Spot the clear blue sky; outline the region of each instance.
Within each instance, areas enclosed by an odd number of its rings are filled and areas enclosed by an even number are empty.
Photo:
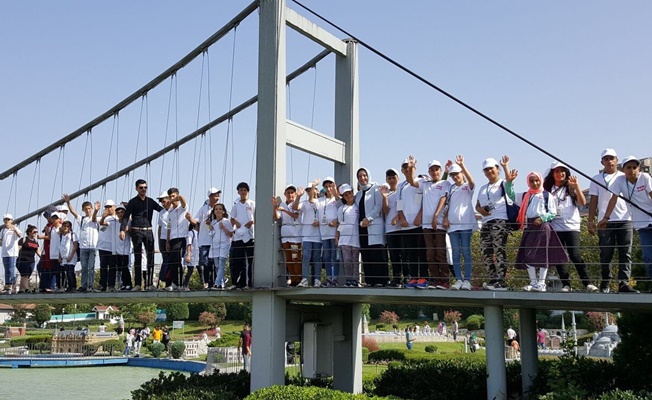
[[[327,1],[305,0],[306,4],[396,60],[590,175],[598,171],[600,150],[613,146],[622,158],[627,155],[651,156],[652,44],[652,2],[644,1],[507,2],[455,1]],[[177,61],[249,4],[249,1],[161,1],[100,3],[83,1],[0,2],[0,77],[0,134],[5,145],[0,170],[11,166],[96,117]],[[398,167],[407,155],[414,154],[422,172],[430,159],[446,160],[463,153],[478,182],[484,182],[480,165],[483,158],[510,154],[513,166],[523,172],[517,188],[525,189],[524,176],[531,170],[545,171],[552,160],[482,120],[367,51],[360,48],[361,165],[369,167],[373,180],[383,180],[385,168]],[[253,14],[236,30],[234,59],[232,53],[234,38],[232,34],[209,50],[209,64],[200,58],[180,72],[175,87],[166,82],[148,96],[147,114],[150,153],[163,146],[167,126],[167,144],[227,110],[232,58],[234,63],[233,106],[256,93],[257,14]],[[235,119],[229,131],[236,137],[223,175],[226,124],[211,131],[212,174],[193,173],[192,160],[198,160],[202,171],[209,165],[194,149],[194,143],[180,148],[181,169],[172,168],[173,156],[152,165],[149,195],[156,195],[172,183],[193,198],[191,207],[195,210],[209,185],[225,189],[225,202],[231,203],[236,182],[252,179],[252,140],[255,134],[255,107]],[[68,145],[64,154],[65,179],[53,185],[58,153],[43,159],[38,206],[65,191],[71,192],[147,154],[141,102],[135,102],[120,117],[118,135],[119,149],[117,161],[112,119],[94,130],[92,143],[93,167],[89,170],[90,149],[86,151],[85,174],[80,171],[86,143],[84,137]],[[293,120],[330,134],[333,126],[333,55],[290,85],[288,114]],[[36,206],[36,193],[31,190],[35,170],[29,167],[18,178],[18,195],[8,199],[12,179],[0,181],[0,208],[19,215]],[[288,180],[303,186],[308,179],[332,174],[331,164],[310,157],[296,151],[288,152]],[[321,50],[315,45],[288,29],[288,70],[294,69]],[[126,185],[121,181],[91,195],[125,200],[133,195],[131,177]],[[133,145],[141,125],[138,155]],[[210,79],[210,116],[206,86]],[[302,13],[290,0],[287,5]],[[340,38],[344,35],[325,27]]]

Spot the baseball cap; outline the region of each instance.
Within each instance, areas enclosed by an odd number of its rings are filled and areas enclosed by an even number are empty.
[[[459,173],[462,172],[462,168],[457,164],[452,164],[450,168],[449,169],[449,174]]]
[[[399,174],[397,170],[393,168],[391,168],[386,171],[386,176],[398,176]]]
[[[437,160],[433,160],[428,163],[428,169],[433,166],[439,166],[441,169],[441,163]]]
[[[611,148],[607,148],[601,152],[601,158],[603,158],[606,156],[610,156],[617,157],[617,154],[615,150]]]
[[[632,155],[626,157],[622,160],[622,164],[623,166],[629,162],[634,161],[639,165],[640,165],[640,160],[636,157]]]
[[[4,219],[8,219],[12,220],[14,219],[12,215],[7,213],[8,214],[4,214],[3,219],[4,221]]]
[[[207,196],[209,196],[213,194],[220,194],[222,191],[214,187],[211,187],[208,191]]]
[[[555,161],[551,163],[550,168],[551,171],[555,169],[560,167],[565,168],[570,170],[570,168],[563,163],[559,161]]]
[[[108,201],[107,199],[104,205],[104,207],[108,207],[115,206],[115,202],[114,201],[109,199]]]
[[[340,196],[347,192],[353,190],[351,186],[347,183],[343,184],[339,187]]]
[[[407,157],[406,160],[405,158],[401,164],[401,166],[405,165],[409,163],[409,159]]]
[[[498,161],[496,159],[492,158],[488,158],[484,160],[482,164],[482,168],[483,170],[490,167],[498,167],[499,165]]]
[[[169,197],[169,195],[167,191],[164,191],[156,198],[160,200],[161,199]]]
[[[290,184],[286,186],[284,190],[285,191],[289,190],[287,189],[292,189],[296,191],[296,187],[292,184]]]
[[[126,210],[125,206],[121,204],[118,204],[116,207],[116,211],[120,209],[125,210]]]
[[[323,179],[322,184],[322,186],[328,182],[334,183],[334,178],[330,176],[327,176],[327,177]]]
[[[67,205],[65,204],[63,204],[58,207],[58,211],[69,211],[69,209]]]

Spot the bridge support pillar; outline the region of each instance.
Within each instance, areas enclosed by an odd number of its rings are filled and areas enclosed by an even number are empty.
[[[277,296],[271,291],[253,293],[252,302],[252,318],[254,322],[252,329],[254,333],[252,344],[251,382],[250,387],[252,392],[257,389],[277,385],[285,385],[285,337],[286,303],[284,299]]]
[[[506,383],[505,350],[503,319],[503,308],[500,306],[484,306],[485,326],[485,333],[487,369],[487,399],[491,400],[495,399],[499,400],[503,400],[507,398]]]
[[[346,304],[342,306],[342,313],[341,317],[343,338],[335,338],[333,349],[333,387],[338,390],[353,393],[362,393],[362,354],[361,350],[362,318],[362,309],[361,304]]]
[[[526,398],[528,393],[537,374],[538,368],[538,353],[536,339],[536,313],[534,309],[520,309],[519,313],[520,317],[520,337],[521,355],[522,383],[523,397]]]

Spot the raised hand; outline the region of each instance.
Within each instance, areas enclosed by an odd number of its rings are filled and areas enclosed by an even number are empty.
[[[98,201],[97,200],[94,204],[94,209],[95,211],[99,211],[101,207],[101,203]]]
[[[464,164],[464,159],[463,155],[457,155],[456,160],[456,162],[461,168]]]
[[[413,155],[409,155],[408,158],[408,167],[412,168],[415,167],[417,162]]]
[[[503,156],[500,161],[500,165],[503,167],[506,167],[509,163],[510,159],[508,155],[503,155]]]
[[[384,185],[380,185],[379,190],[383,196],[387,197],[389,193],[389,188],[383,184]]]
[[[569,186],[575,189],[578,189],[579,187],[578,180],[577,176],[569,176],[568,178],[568,182]]]
[[[305,193],[305,189],[301,186],[299,186],[297,190],[296,195],[298,198],[302,197]]]
[[[66,203],[70,202],[70,196],[66,193],[65,192],[62,196],[62,198]]]
[[[272,200],[272,204],[275,209],[278,209],[278,201],[276,197],[272,197],[271,202]]]

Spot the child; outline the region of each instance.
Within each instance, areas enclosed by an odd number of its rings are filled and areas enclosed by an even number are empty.
[[[61,226],[62,220],[61,216],[58,212],[54,212],[51,217],[52,223],[48,230],[43,237],[44,241],[49,241],[49,249],[50,265],[49,276],[45,278],[46,280],[46,288],[49,287],[53,291],[60,291],[61,287],[60,277],[59,273],[60,269],[58,253],[59,253],[60,237],[59,230]]]
[[[72,223],[69,221],[64,221],[59,231],[60,235],[60,242],[58,254],[58,261],[62,267],[63,274],[61,282],[63,288],[64,282],[63,277],[67,277],[67,285],[66,292],[72,292],[76,290],[76,278],[74,270],[77,260],[77,255],[79,243],[76,234],[72,230]]]
[[[359,261],[360,247],[358,225],[359,211],[354,201],[353,190],[349,184],[344,184],[340,186],[339,190],[345,203],[338,208],[338,226],[336,234],[336,244],[340,248],[342,255],[342,264],[346,281],[344,286],[351,287],[360,287],[359,279],[360,273],[360,266]]]
[[[71,204],[69,195],[64,193],[63,198],[66,202],[68,209],[80,227],[79,232],[79,257],[81,265],[81,285],[79,291],[83,292],[88,291],[92,291],[95,279],[95,268],[96,248],[98,237],[99,227],[98,222],[98,212],[101,208],[101,203],[97,200],[94,205],[89,201],[82,202],[82,206],[83,216],[79,215]]]
[[[36,239],[37,229],[34,225],[28,225],[25,238],[21,238],[18,243],[19,247],[19,251],[17,268],[21,276],[19,292],[27,293],[29,289],[29,281],[30,277],[33,272],[35,264],[35,256],[37,255],[41,258],[41,250]]]
[[[188,234],[186,238],[186,244],[185,255],[183,260],[187,270],[182,286],[182,290],[186,291],[190,290],[188,286],[192,274],[196,266],[200,281],[203,286],[203,267],[199,263],[198,234],[197,225],[189,221],[189,227]]]
[[[531,283],[523,288],[527,291],[546,292],[546,286],[545,281],[549,265],[565,264],[568,260],[566,253],[556,233],[551,227],[549,222],[556,216],[555,200],[542,188],[543,178],[539,172],[531,172],[527,177],[529,190],[515,200],[511,181],[506,181],[506,190],[511,198],[521,206],[517,221],[524,230],[517,255],[516,264],[516,269],[527,269]],[[537,280],[537,268],[540,272]]]
[[[225,207],[222,203],[217,203],[213,208],[211,215],[211,224],[209,228],[212,235],[212,242],[209,255],[213,260],[216,270],[216,278],[214,284],[213,289],[221,290],[225,289],[227,279],[224,278],[226,261],[231,247],[231,242],[234,230]]]
[[[116,234],[115,229],[116,226],[115,203],[112,199],[105,202],[103,213],[99,223],[99,229],[97,247],[99,253],[100,263],[100,289],[102,292],[111,291],[115,291],[116,270],[115,243]]]
[[[125,208],[121,203],[115,209],[117,219],[112,222],[113,226],[113,230],[115,237],[115,258],[117,269],[117,274],[119,274],[121,282],[120,291],[132,291],[132,279],[129,269],[130,253],[131,255],[132,245],[131,240],[125,236],[124,240],[120,238],[120,230],[119,228],[123,222],[127,232],[130,229],[131,225],[130,221],[123,221],[124,218]]]

